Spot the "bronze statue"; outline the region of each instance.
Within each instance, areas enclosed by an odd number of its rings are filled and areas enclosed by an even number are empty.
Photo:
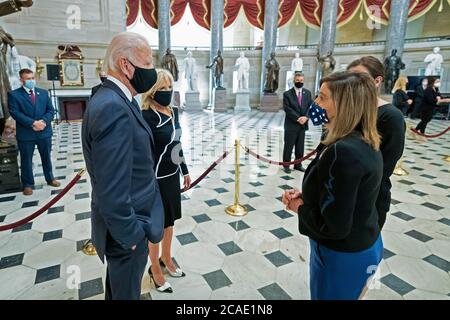
[[[217,52],[217,56],[213,57],[213,62],[208,66],[205,67],[211,70],[214,65],[215,65],[214,73],[215,81],[215,88],[218,89],[224,89],[221,82],[223,73],[223,65],[224,67],[223,57],[221,56],[221,52],[219,49]]]
[[[336,65],[336,61],[332,55],[332,51],[328,51],[326,55],[320,56],[320,55],[319,51],[317,54],[317,58],[320,65],[321,74],[321,78],[323,78],[329,76],[334,70]]]
[[[163,68],[169,71],[172,75],[175,82],[178,81],[179,73],[179,71],[177,61],[175,55],[171,53],[171,52],[170,48],[167,48],[166,53],[162,58],[162,68]]]
[[[0,26],[0,101],[1,107],[0,114],[0,118],[4,122],[9,116],[8,104],[7,95],[11,88],[7,71],[7,61],[6,54],[9,46],[14,48],[15,44],[12,36],[8,33]],[[3,131],[3,126],[1,126],[0,130]],[[0,135],[1,136],[2,131]]]
[[[266,62],[265,67],[267,69],[266,73],[266,77],[265,81],[264,90],[265,93],[275,93],[278,88],[279,82],[279,76],[280,66],[276,59],[275,58],[275,52],[271,52],[270,59]]]
[[[384,64],[386,80],[385,83],[385,93],[388,94],[392,93],[392,90],[395,83],[399,77],[400,73],[400,69],[401,70],[405,69],[405,65],[402,61],[400,57],[396,56],[398,50],[394,49],[393,49],[390,56],[385,58]]]
[[[3,16],[9,15],[13,13],[18,12],[22,10],[22,7],[30,7],[34,4],[32,0],[8,0],[10,1],[5,1],[0,3],[0,17]]]

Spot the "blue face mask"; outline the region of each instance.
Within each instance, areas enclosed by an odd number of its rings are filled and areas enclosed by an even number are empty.
[[[24,85],[26,88],[31,90],[35,88],[36,83],[35,80],[26,80],[24,84]]]
[[[329,122],[329,120],[326,113],[326,110],[321,107],[315,102],[313,102],[310,107],[308,111],[308,116],[311,120],[315,126],[319,126],[325,124]]]

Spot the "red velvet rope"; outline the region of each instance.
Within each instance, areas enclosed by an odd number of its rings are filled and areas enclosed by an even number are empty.
[[[450,125],[448,128],[441,132],[440,133],[431,135],[423,134],[415,129],[414,128],[410,128],[413,132],[421,136],[428,138],[435,138],[443,135],[449,131],[450,131]]]
[[[314,150],[313,150],[303,157],[299,159],[295,160],[291,162],[280,162],[271,160],[264,157],[250,150],[248,147],[242,146],[246,152],[258,159],[266,163],[271,164],[283,166],[295,165],[299,164],[313,156],[318,151]]]
[[[15,228],[23,225],[34,219],[39,216],[53,206],[57,202],[77,183],[84,173],[84,169],[82,169],[69,183],[63,190],[59,193],[49,202],[43,207],[37,211],[30,215],[16,222],[9,224],[0,226],[0,232]]]
[[[222,156],[217,159],[203,174],[192,183],[191,184],[189,188],[187,189],[184,188],[180,190],[181,193],[185,192],[193,188],[194,187],[208,175],[214,168],[230,154],[230,151],[225,151]]]

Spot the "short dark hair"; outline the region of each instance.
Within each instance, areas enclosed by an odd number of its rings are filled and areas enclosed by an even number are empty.
[[[295,77],[300,77],[298,76],[304,77],[304,74],[301,72],[295,72],[294,78]]]
[[[433,76],[430,76],[426,77],[428,81],[428,87],[433,87],[435,83],[439,78]]]
[[[25,74],[30,74],[35,72],[27,68],[23,68],[25,69],[21,69],[19,73],[20,77],[21,77]]]
[[[360,58],[355,60],[348,65],[347,70],[349,70],[354,67],[360,66],[360,65],[366,68],[373,79],[375,79],[380,76],[384,79],[385,78],[384,67],[381,61],[375,57],[371,56],[364,56]]]

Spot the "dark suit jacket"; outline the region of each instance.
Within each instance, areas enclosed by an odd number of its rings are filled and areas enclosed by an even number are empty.
[[[95,86],[91,89],[91,98],[93,97],[98,90],[102,85],[102,83],[99,84]]]
[[[103,261],[107,237],[107,233],[127,251],[146,237],[153,243],[159,242],[163,238],[164,218],[164,211],[158,185],[154,171],[154,161],[153,138],[151,130],[144,120],[138,107],[133,106],[120,88],[108,79],[90,101],[84,116],[82,130],[82,139],[84,155],[87,169],[91,178],[92,190],[91,208],[92,240],[99,256]]]
[[[32,104],[30,96],[24,88],[21,87],[8,93],[9,109],[12,118],[16,120],[16,139],[22,141],[33,141],[48,138],[52,136],[52,131],[51,122],[54,116],[54,109],[47,90],[35,88],[36,101],[34,105]],[[48,126],[42,131],[37,132],[32,129],[33,122],[39,120],[44,120]]]
[[[302,104],[303,105],[299,106],[296,92],[294,87],[293,88],[283,93],[283,107],[286,114],[284,126],[285,131],[308,130],[308,122],[303,125],[297,122],[297,119],[302,116],[308,116],[308,110],[312,102],[311,92],[303,87],[302,90]]]

